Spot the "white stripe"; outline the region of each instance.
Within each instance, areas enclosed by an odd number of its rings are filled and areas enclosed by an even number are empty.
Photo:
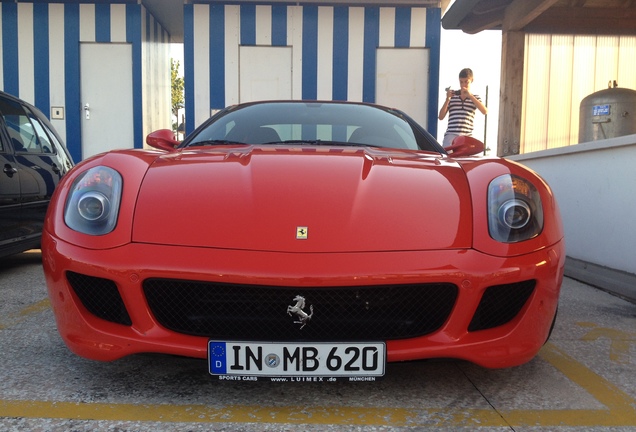
[[[411,24],[410,43],[410,47],[415,48],[415,47],[422,48],[426,46],[426,12],[426,8],[411,8]]]
[[[380,25],[379,32],[379,47],[395,47],[395,8],[380,7],[379,21]]]
[[[35,79],[34,68],[34,48],[33,25],[33,3],[18,3],[18,49],[19,91],[19,97],[31,103],[34,103],[35,95],[34,83]]]
[[[64,107],[64,119],[59,120],[53,119],[50,121],[66,143],[66,119],[69,107],[66,107],[65,96],[65,78],[64,35],[65,31],[64,26],[64,4],[49,4],[49,72],[50,102],[52,107]]]
[[[80,4],[80,14],[79,18],[80,22],[80,42],[95,42],[95,4]]]
[[[1,61],[3,57],[3,42],[2,31],[0,31],[0,90],[4,90],[4,79],[2,61]],[[2,21],[2,9],[0,4],[0,24]]]
[[[363,87],[362,83],[363,69],[364,28],[364,8],[360,7],[354,7],[349,9],[349,41],[348,64],[348,91],[347,100],[360,102],[363,98]]]
[[[302,39],[303,25],[302,18],[303,8],[300,6],[290,6],[288,9],[288,40],[292,47],[293,52],[292,65],[293,82],[292,83],[292,99],[302,99]]]
[[[235,5],[225,6],[225,86],[225,105],[227,106],[239,103],[240,98],[239,89],[239,54],[240,36],[239,32],[240,26],[240,6]]]
[[[333,29],[334,11],[333,7],[319,7],[318,12],[317,71],[317,99],[322,99],[327,100],[332,99],[333,67]]]
[[[111,25],[111,42],[126,42],[126,4],[114,4],[110,6],[111,18],[110,27]]]
[[[271,31],[272,25],[272,6],[256,6],[256,45],[271,45],[272,37]]]
[[[196,85],[194,97],[195,99],[194,103],[195,109],[194,118],[195,128],[210,117],[210,106],[209,91],[210,87],[209,78],[209,6],[196,4],[193,7],[193,21],[194,31],[198,36],[194,41],[193,49],[195,54],[193,59],[194,73],[194,78]]]

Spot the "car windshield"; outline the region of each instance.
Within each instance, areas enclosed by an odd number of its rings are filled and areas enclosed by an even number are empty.
[[[435,140],[405,119],[402,114],[370,105],[341,103],[307,102],[269,102],[251,104],[227,109],[203,125],[184,142],[183,146],[190,146],[234,144],[293,144],[366,146],[418,150],[440,151],[430,142]]]

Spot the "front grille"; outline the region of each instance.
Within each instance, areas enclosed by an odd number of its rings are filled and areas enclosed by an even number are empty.
[[[149,279],[144,282],[144,290],[150,309],[160,324],[175,332],[208,337],[221,340],[320,341],[361,341],[409,338],[428,334],[440,328],[448,318],[457,298],[457,287],[452,284],[418,284],[354,287],[298,288],[267,286],[239,285],[160,279]],[[295,323],[296,317],[287,315],[287,307],[295,305],[294,297],[301,294],[306,300],[305,312],[310,314],[310,306],[314,306],[311,319],[304,328]]]
[[[504,324],[512,320],[520,311],[526,303],[534,290],[536,283],[535,279],[522,282],[493,286],[486,289],[475,314],[469,326],[468,331],[475,331],[493,328]]]
[[[112,280],[80,274],[75,272],[67,271],[66,276],[70,285],[81,302],[88,311],[99,318],[112,322],[129,326],[133,324],[123,302],[116,285]]]

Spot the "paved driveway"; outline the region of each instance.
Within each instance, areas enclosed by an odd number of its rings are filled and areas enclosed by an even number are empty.
[[[386,377],[375,383],[319,383],[221,382],[208,375],[206,361],[156,355],[137,355],[111,363],[101,363],[82,359],[69,352],[58,335],[46,293],[39,250],[4,259],[0,267],[0,430],[76,431],[113,430],[119,431],[296,430],[427,430],[532,431],[536,430],[569,431],[577,430],[636,431],[636,305],[570,279],[565,279],[557,323],[551,340],[534,360],[523,366],[502,370],[489,370],[461,361],[430,361],[389,364]]]

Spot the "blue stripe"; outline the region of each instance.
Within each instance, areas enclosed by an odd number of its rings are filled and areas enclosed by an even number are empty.
[[[429,59],[428,118],[426,128],[433,136],[437,136],[438,116],[438,96],[439,91],[440,55],[441,21],[441,8],[428,8],[426,15],[426,27],[427,31],[426,38],[426,47],[430,49]]]
[[[49,77],[50,73],[49,68],[49,27],[48,12],[49,6],[45,3],[35,3],[33,7],[34,17],[34,82],[34,94],[35,98],[34,105],[38,107],[47,117],[50,117],[50,86]]]
[[[371,103],[375,102],[376,96],[376,62],[377,50],[379,43],[379,7],[369,7],[365,9],[364,24],[363,59],[363,101]]]
[[[394,43],[396,48],[406,48],[410,47],[411,18],[411,8],[403,7],[397,7],[395,11],[395,41]]]
[[[2,42],[3,82],[3,87],[5,92],[10,93],[19,97],[19,67],[18,44],[17,3],[11,2],[2,2]]]
[[[191,133],[194,129],[195,107],[195,91],[194,68],[194,21],[193,16],[194,12],[194,8],[193,4],[184,4],[184,82],[185,114],[186,118],[185,122],[186,134]]]
[[[96,42],[100,42],[103,43],[111,41],[111,15],[110,4],[106,3],[99,3],[95,5],[95,36]]]
[[[347,100],[348,94],[348,57],[349,35],[349,8],[344,6],[334,8],[333,39],[333,67],[332,98],[335,100]]]
[[[318,47],[318,6],[303,6],[302,45],[302,99],[315,100],[317,97],[317,69]]]
[[[271,31],[272,37],[272,46],[287,46],[287,5],[272,5],[272,27]]]
[[[79,4],[65,4],[64,11],[64,45],[65,75],[64,79],[65,85],[66,123],[66,145],[74,161],[82,161],[81,136],[81,116],[80,83],[79,42],[80,31],[79,8]]]
[[[256,45],[256,5],[251,4],[249,5],[244,4],[240,6],[240,45]]]
[[[225,15],[225,9],[223,5],[214,4],[210,6],[210,15],[209,19],[210,23],[209,42],[210,48],[209,61],[210,108],[217,109],[221,109],[225,107]]]
[[[144,140],[143,133],[143,121],[142,110],[143,112],[142,84],[141,80],[142,76],[141,24],[141,6],[137,4],[126,4],[126,38],[127,42],[132,43],[133,71],[133,126],[134,148],[142,148]]]

